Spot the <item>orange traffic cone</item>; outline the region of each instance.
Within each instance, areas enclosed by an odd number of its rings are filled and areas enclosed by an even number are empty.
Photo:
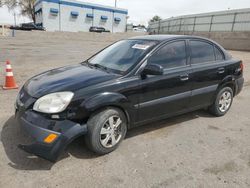
[[[6,64],[6,75],[5,86],[3,86],[3,89],[7,89],[5,90],[12,89],[17,89],[18,87],[16,83],[15,82],[11,66],[9,61],[7,59]]]

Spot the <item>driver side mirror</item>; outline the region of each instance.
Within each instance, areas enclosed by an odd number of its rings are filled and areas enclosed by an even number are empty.
[[[163,75],[163,73],[164,71],[162,66],[157,64],[147,64],[142,72],[142,75]]]

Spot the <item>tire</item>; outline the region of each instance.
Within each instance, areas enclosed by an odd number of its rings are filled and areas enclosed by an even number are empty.
[[[97,113],[90,117],[90,118],[87,123],[88,131],[87,135],[85,137],[85,141],[88,148],[94,152],[98,154],[103,155],[109,153],[113,151],[117,148],[124,138],[126,134],[127,130],[127,120],[125,114],[120,110],[116,108],[108,108],[104,110]]]
[[[214,102],[209,108],[210,113],[218,117],[223,116],[228,112],[232,104],[233,100],[233,90],[229,87],[225,87],[221,89],[220,89],[216,96],[216,98]],[[224,98],[227,98],[227,97],[224,96],[228,96],[228,98],[228,99],[223,101]]]

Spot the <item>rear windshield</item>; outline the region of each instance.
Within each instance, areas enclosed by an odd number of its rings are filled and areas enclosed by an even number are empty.
[[[99,53],[90,59],[88,61],[89,64],[94,65],[98,64],[100,66],[107,68],[107,69],[116,73],[123,74],[138,63],[157,43],[156,41],[140,40],[123,40],[115,43],[103,50]]]

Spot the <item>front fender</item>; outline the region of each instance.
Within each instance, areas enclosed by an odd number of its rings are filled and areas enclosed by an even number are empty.
[[[96,95],[84,101],[82,105],[89,111],[92,112],[102,107],[109,106],[109,105],[113,105],[118,106],[125,107],[129,105],[129,102],[127,98],[123,95],[118,93],[110,92],[105,92]]]
[[[128,122],[130,122],[131,118],[131,114],[135,114],[133,112],[134,110],[127,97],[119,93],[111,92],[105,92],[96,95],[85,100],[81,105],[85,112],[87,112],[89,116],[94,112],[105,107],[110,106],[114,106],[119,108],[123,110],[128,119]]]

